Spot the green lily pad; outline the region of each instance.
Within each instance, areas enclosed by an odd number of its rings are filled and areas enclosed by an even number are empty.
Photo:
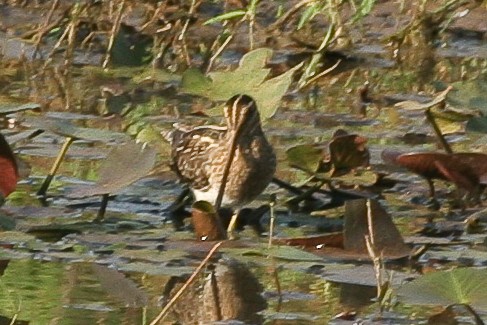
[[[0,103],[0,115],[5,115],[23,111],[30,110],[38,109],[42,106],[41,105],[36,103],[29,103],[18,105],[20,104],[8,103]]]
[[[286,152],[287,157],[289,165],[296,168],[303,170],[312,174],[316,173],[318,169],[323,158],[323,149],[316,145],[310,144],[302,144],[289,148]]]
[[[487,114],[487,81],[479,79],[480,80],[475,80],[463,82],[464,81],[453,83],[453,89],[448,93],[446,98],[447,102],[453,106],[465,109],[480,110],[483,114]]]
[[[223,101],[237,94],[246,94],[252,96],[256,101],[260,111],[263,121],[274,115],[282,97],[286,92],[292,80],[292,75],[299,67],[299,65],[278,76],[271,79],[266,80],[270,72],[270,68],[264,68],[272,55],[272,50],[264,48],[260,48],[250,52],[243,56],[241,60],[238,68],[233,71],[227,71],[211,72],[206,76],[198,70],[190,69],[185,72],[182,77],[182,91],[188,93],[205,97],[217,101]]]
[[[429,273],[415,280],[400,287],[397,293],[398,299],[403,302],[411,304],[430,305],[440,305],[467,304],[476,309],[481,310],[487,310],[487,291],[485,287],[487,284],[487,269],[465,268],[457,268],[459,269]]]
[[[294,247],[288,246],[272,246],[269,250],[268,245],[254,248],[223,248],[219,251],[225,252],[232,255],[253,256],[271,257],[284,260],[290,261],[313,262],[323,262],[322,258],[316,255]]]
[[[67,137],[97,142],[121,142],[125,141],[129,138],[126,134],[102,129],[78,127],[64,120],[40,118],[31,118],[27,119],[27,123],[37,128],[45,130]]]

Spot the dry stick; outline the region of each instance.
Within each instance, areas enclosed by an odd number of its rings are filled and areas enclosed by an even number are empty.
[[[35,46],[33,53],[32,58],[36,57],[39,50],[40,44],[44,35],[50,30],[49,26],[54,12],[56,8],[57,8],[59,4],[59,0],[55,0],[52,4],[47,16],[45,22],[37,36],[37,38]]]
[[[208,65],[207,69],[206,69],[205,73],[208,74],[215,60],[221,53],[224,49],[229,43],[233,38],[233,34],[232,34],[228,36],[223,43],[214,54],[210,59]]]
[[[381,271],[381,267],[380,256],[376,253],[375,238],[375,233],[373,227],[373,219],[371,205],[371,201],[367,199],[366,203],[367,211],[367,215],[368,235],[365,235],[365,239],[366,245],[369,255],[372,259],[374,268],[377,285],[377,297],[380,297],[382,293],[382,280],[383,282]]]
[[[45,196],[45,195],[50,184],[57,171],[67,152],[67,151],[74,140],[75,139],[71,137],[67,137],[64,143],[62,148],[57,157],[55,162],[52,167],[51,170],[44,181],[41,187],[37,193],[38,196]]]
[[[316,1],[314,0],[303,0],[301,1],[295,5],[285,13],[275,22],[271,25],[269,29],[272,30],[277,29],[289,19],[303,7],[307,5],[307,4]]]
[[[268,249],[270,249],[272,245],[273,240],[273,236],[275,221],[275,213],[274,208],[276,203],[276,199],[275,195],[273,195],[270,200],[269,204],[270,208],[270,219],[269,232]]]
[[[304,85],[300,87],[301,89],[309,85],[318,79],[326,75],[331,72],[336,68],[338,67],[338,66],[342,61],[340,58],[333,66],[323,71],[309,80]]]
[[[428,121],[431,124],[438,139],[442,145],[444,149],[448,154],[452,154],[453,152],[450,146],[444,137],[434,117],[431,112],[431,111],[430,107],[425,110],[425,114]]]
[[[115,38],[119,31],[120,27],[121,19],[124,11],[125,5],[126,0],[122,0],[122,1],[119,5],[119,10],[116,17],[115,21],[112,27],[111,34],[109,39],[109,43],[107,47],[106,56],[102,66],[103,68],[107,68],[108,64],[110,63],[111,57],[111,51],[113,47]]]
[[[186,63],[189,67],[191,64],[191,59],[189,56],[185,39],[185,35],[188,28],[190,21],[192,13],[193,14],[196,7],[196,0],[192,0],[190,8],[188,14],[188,18],[187,18],[180,34],[177,39],[182,43],[183,54],[186,61]]]
[[[69,111],[71,100],[71,98],[69,88],[67,85],[66,75],[56,66],[54,69],[53,74],[53,80],[54,80],[57,87],[57,89],[61,98],[63,102],[64,108]]]
[[[70,23],[68,36],[67,41],[68,41],[68,45],[65,52],[65,66],[67,67],[71,66],[73,58],[73,54],[74,50],[76,33],[76,28],[78,24],[79,18],[79,16],[81,12],[84,8],[81,6],[76,5],[73,10],[72,15],[72,19]]]
[[[49,63],[50,63],[55,52],[61,45],[63,41],[66,37],[68,34],[70,30],[70,26],[69,24],[67,28],[66,28],[56,44],[54,46],[48,55],[45,62],[43,66],[43,69],[45,69]]]
[[[149,325],[156,325],[160,321],[164,319],[167,314],[169,310],[175,303],[178,299],[193,282],[198,274],[199,274],[204,267],[223,242],[221,241],[215,244],[209,252],[205,258],[195,270],[188,280],[184,284],[178,291],[174,296],[163,309],[160,313]]]
[[[159,5],[150,19],[145,23],[141,26],[139,32],[142,32],[148,27],[152,24],[156,22],[159,18],[160,13],[167,7],[167,3],[165,1],[161,1],[159,4]]]

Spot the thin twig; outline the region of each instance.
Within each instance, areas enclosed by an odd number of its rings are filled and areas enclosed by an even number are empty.
[[[296,4],[279,18],[279,19],[270,26],[269,29],[272,30],[280,28],[282,24],[286,23],[288,19],[289,19],[295,14],[303,7],[312,2],[316,0],[303,0]]]
[[[208,253],[204,260],[202,261],[189,278],[168,303],[154,320],[149,325],[155,325],[159,322],[164,319],[170,309],[180,297],[193,282],[198,274],[199,274],[208,262],[215,252],[216,252],[223,242],[221,241],[216,243]]]
[[[275,213],[274,209],[276,202],[276,196],[273,194],[271,197],[269,204],[270,208],[270,217],[269,234],[268,249],[272,248],[273,236],[275,221]]]
[[[209,61],[208,66],[206,69],[205,73],[208,74],[211,69],[213,64],[215,60],[221,53],[233,38],[233,34],[232,34],[228,36],[223,43],[218,49],[212,56]]]
[[[37,39],[33,53],[32,58],[35,59],[39,50],[40,44],[44,36],[51,28],[50,23],[54,12],[57,8],[59,4],[59,0],[54,0],[56,1],[53,1],[52,5],[49,11],[44,24],[39,32],[36,36]]]
[[[303,86],[299,87],[301,89],[307,86],[315,81],[320,78],[326,75],[331,72],[336,68],[338,67],[338,66],[342,61],[340,58],[333,66],[323,71],[306,82]]]
[[[425,111],[425,114],[428,121],[431,124],[438,139],[442,145],[444,149],[448,154],[452,154],[453,152],[450,145],[449,144],[446,140],[441,131],[434,117],[431,112],[431,108],[427,108]]]
[[[116,35],[118,34],[120,27],[121,19],[123,15],[126,0],[122,0],[120,4],[119,5],[119,10],[116,17],[114,24],[113,24],[106,53],[106,56],[102,66],[103,68],[107,68],[110,62],[111,58],[111,51],[113,47]]]

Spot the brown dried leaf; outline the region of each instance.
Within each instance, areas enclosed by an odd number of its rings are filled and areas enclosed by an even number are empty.
[[[364,167],[369,166],[370,154],[366,146],[367,139],[361,136],[352,134],[353,135],[347,135],[336,136],[330,143],[329,146],[330,159],[334,167],[335,172],[338,171],[345,173],[357,167]]]
[[[397,165],[405,168],[427,179],[440,179],[452,182],[456,185],[469,191],[476,189],[481,179],[487,178],[487,155],[479,153],[460,153],[450,154],[433,152],[415,153],[401,153],[394,151],[384,150],[382,153],[382,158],[385,162]]]
[[[312,236],[305,237],[285,238],[281,238],[273,239],[273,243],[282,244],[293,246],[299,246],[309,248],[316,248],[317,246],[324,245],[328,247],[334,247],[343,248],[343,232],[337,233],[332,233],[324,235]]]
[[[368,230],[372,228],[374,248],[377,252],[383,253],[385,257],[407,256],[410,251],[409,247],[405,244],[403,238],[394,224],[391,217],[377,201],[373,200],[360,199],[347,201],[345,205],[344,234],[344,248],[345,250],[367,254],[367,249],[365,239],[365,235],[370,235]],[[368,225],[368,213],[372,213],[372,225]]]
[[[193,225],[197,238],[201,240],[213,241],[216,240],[225,239],[225,235],[222,230],[222,226],[219,223],[217,213],[218,213],[210,203],[205,201],[197,201],[192,205],[191,216]]]

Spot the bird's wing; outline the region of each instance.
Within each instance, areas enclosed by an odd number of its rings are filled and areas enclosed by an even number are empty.
[[[210,166],[209,157],[211,151],[219,147],[226,133],[226,128],[207,126],[201,126],[188,131],[175,129],[172,134],[172,169],[176,172],[183,182],[188,183],[194,189],[203,189],[209,185],[208,180],[209,176],[208,166]]]

